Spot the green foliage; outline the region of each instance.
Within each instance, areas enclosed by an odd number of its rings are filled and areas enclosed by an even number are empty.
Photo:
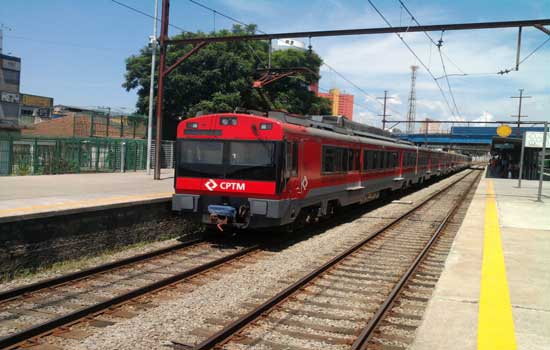
[[[164,116],[173,119],[177,116],[191,117],[198,111],[209,112],[231,112],[237,107],[260,110],[266,110],[265,105],[258,92],[252,86],[254,79],[260,77],[257,68],[263,68],[268,59],[268,44],[263,41],[210,43],[185,61],[169,74],[165,80]],[[265,87],[265,91],[277,109],[283,109],[292,113],[305,114],[314,114],[327,113],[331,110],[329,101],[318,97],[312,92],[308,91],[308,85],[319,78],[311,74],[302,75],[282,79]],[[137,107],[139,113],[145,114],[148,108],[150,76],[151,50],[147,47],[141,50],[139,55],[133,55],[126,60],[126,80],[123,86],[127,91],[137,89],[138,96]],[[307,67],[318,73],[323,60],[315,53],[311,52],[291,49],[272,52],[272,68]],[[257,28],[253,25],[245,27],[235,25],[232,30],[223,30],[209,34],[213,36],[242,35],[253,34]],[[171,47],[167,55],[167,67],[191,49],[191,44],[180,47]],[[175,36],[174,39],[208,35],[200,33],[186,33]]]

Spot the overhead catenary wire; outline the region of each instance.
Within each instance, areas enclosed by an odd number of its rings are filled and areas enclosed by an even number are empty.
[[[202,8],[212,12],[214,16],[218,15],[236,23],[242,25],[246,27],[250,25],[233,17],[219,11],[215,9],[205,5],[197,1],[193,0],[187,0],[190,2]],[[260,63],[262,63],[264,67],[268,66],[264,60],[259,57],[252,46],[247,42],[245,42],[245,44],[250,51]],[[256,27],[256,31],[261,33],[264,34],[268,34],[264,32],[257,28]]]
[[[347,78],[342,74],[334,69],[332,66],[325,62],[323,62],[323,66],[324,65],[332,71],[342,79],[359,91],[365,95],[369,100],[374,101],[382,105],[384,104],[370,94],[353,82]],[[399,115],[400,115],[400,113],[388,107],[388,109]],[[365,108],[372,112],[376,113],[378,113],[373,111],[368,108]]]
[[[374,114],[368,117],[367,118],[367,119],[371,119],[375,122],[380,122],[380,120],[378,120],[376,113],[362,105],[360,105],[354,101],[353,104],[355,106],[360,109],[362,109]],[[325,93],[330,93],[330,90],[325,88],[319,87],[319,90]],[[386,119],[386,121],[393,122],[391,121],[395,121],[391,119]]]
[[[400,4],[402,9],[404,9],[415,23],[420,26],[421,25],[419,22],[407,7],[402,0],[398,0]],[[443,55],[454,67],[464,75],[469,75],[463,71],[450,57],[443,52],[442,53]],[[431,41],[433,45],[438,46],[438,45],[428,32],[424,31],[424,35]]]
[[[451,114],[454,119],[457,119],[453,109],[450,104],[441,86],[427,65],[422,61],[418,55],[403,38],[399,33],[395,33],[396,35],[411,53],[418,61],[428,73],[431,77],[437,86]],[[367,0],[370,5],[390,28],[392,28],[392,25],[374,4],[371,0]]]
[[[135,12],[155,20],[155,17],[143,11],[116,0],[111,0],[112,2],[128,9]],[[171,27],[179,30],[182,32],[191,32],[189,31],[176,25],[170,24],[168,25]],[[156,20],[161,23],[161,19],[157,18]]]
[[[442,50],[443,38],[443,33],[442,31],[440,40],[436,43],[435,41],[428,32],[424,31],[424,35],[431,41],[431,43],[437,47],[442,67],[448,88],[449,94],[452,100],[454,109],[459,117],[460,113],[458,108],[456,102],[451,86],[443,57],[444,56],[451,62],[452,62],[448,56],[444,54]],[[404,10],[408,13],[411,18],[417,25],[421,25],[419,21],[415,17],[402,0],[398,0]],[[453,63],[458,69],[463,74],[467,74],[460,69],[457,65]]]
[[[550,37],[549,37],[538,46],[530,53],[519,62],[519,66],[520,65],[526,61],[528,59],[536,52],[540,49],[546,44],[549,42],[550,42]]]
[[[441,50],[439,50],[441,54],[459,70],[461,74],[447,74],[445,71],[445,75],[437,78],[438,79],[447,78],[450,76],[456,76],[489,75],[494,75],[496,74],[503,75],[515,70],[511,68],[503,70],[497,72],[483,73],[466,73],[448,56]],[[547,43],[550,42],[550,37],[544,41],[518,63],[518,66],[524,62]],[[403,0],[398,0],[401,6],[417,24],[417,25],[421,25],[414,16],[404,3]],[[425,31],[423,32],[432,43],[440,48],[433,38],[429,34],[429,33]]]
[[[442,55],[441,48],[442,47],[438,47],[439,56],[441,61],[441,63],[445,78],[448,88],[448,90],[452,100],[454,108],[458,116],[460,116],[460,113],[458,109],[454,95],[451,86],[448,76],[444,60]]]
[[[207,10],[211,11],[216,14],[229,20],[241,25],[245,26],[249,26],[251,24],[248,24],[233,17],[221,12],[202,3],[194,0],[187,0],[194,4]],[[257,29],[257,31],[263,34],[267,34],[267,33],[259,29]]]
[[[205,5],[195,0],[187,0],[190,2],[205,9],[213,12],[229,20],[242,25],[247,26],[250,25],[242,21],[217,10],[211,7]],[[383,104],[371,95],[347,78],[341,73],[337,71],[325,61],[322,63],[326,66],[341,78],[358,90],[364,94],[370,99],[378,103]],[[266,32],[261,30],[257,27],[257,31],[263,34],[267,34]],[[390,108],[389,109],[400,116],[400,113]],[[372,112],[368,107],[362,107],[364,108]]]

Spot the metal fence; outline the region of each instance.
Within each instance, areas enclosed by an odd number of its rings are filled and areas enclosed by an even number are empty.
[[[78,138],[58,138],[0,137],[0,175],[31,175],[94,172],[134,171],[146,169],[146,149],[147,145],[145,140],[141,140]]]
[[[160,160],[160,166],[162,170],[167,168],[172,169],[175,167],[175,149],[176,141],[169,141],[163,140],[165,141],[161,141]],[[156,143],[153,139],[151,150],[151,168],[154,168],[156,155],[155,151]]]
[[[138,139],[145,139],[147,130],[147,117],[139,115],[119,116],[109,116],[104,114],[89,112],[79,112],[74,114],[74,126],[73,135],[76,137],[100,137],[115,138]]]

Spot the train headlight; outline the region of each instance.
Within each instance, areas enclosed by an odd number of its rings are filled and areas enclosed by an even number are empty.
[[[189,122],[186,124],[188,128],[197,129],[198,127],[198,123],[196,122]]]
[[[224,117],[220,118],[220,124],[223,126],[236,126],[237,124],[237,118],[235,117]]]
[[[272,128],[273,124],[271,123],[261,123],[260,126],[260,130],[272,130]]]

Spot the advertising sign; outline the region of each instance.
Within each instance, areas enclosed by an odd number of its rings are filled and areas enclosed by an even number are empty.
[[[525,147],[530,148],[542,148],[543,140],[543,132],[525,132]],[[545,147],[550,149],[550,133],[547,133],[546,145],[547,146]]]
[[[53,105],[53,98],[40,96],[23,94],[21,95],[22,99],[22,104],[26,106],[31,106],[45,108],[51,108]]]

